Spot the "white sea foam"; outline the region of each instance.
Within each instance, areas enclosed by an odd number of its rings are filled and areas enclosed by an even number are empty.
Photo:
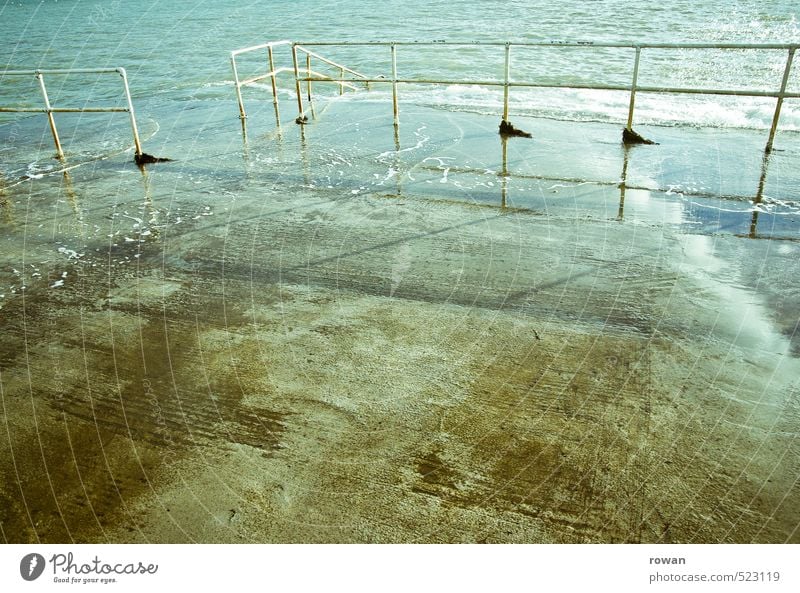
[[[634,116],[634,123],[656,125],[686,125],[708,127],[756,129],[769,129],[774,114],[775,100],[762,98],[706,96],[694,97],[670,94],[659,95],[642,93],[638,95]],[[574,89],[514,89],[509,100],[511,116],[537,117],[571,121],[621,122],[627,121],[629,98],[628,92]],[[503,114],[503,94],[471,85],[453,85],[446,87],[409,88],[400,90],[401,102],[459,112],[468,112],[488,115]],[[785,101],[781,110],[780,129],[784,131],[800,131],[800,103]],[[391,93],[381,90],[346,95],[340,100],[348,101],[391,102]]]

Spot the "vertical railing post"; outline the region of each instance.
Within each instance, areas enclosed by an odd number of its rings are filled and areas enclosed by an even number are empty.
[[[241,86],[238,74],[236,63],[235,55],[232,51],[231,56],[231,63],[234,76],[234,80],[240,114],[240,119],[244,120],[246,116],[241,90]]]
[[[306,56],[306,78],[309,79],[311,78],[311,55],[307,53]],[[307,79],[307,98],[310,103],[312,101],[311,88],[311,81]]]
[[[271,44],[268,48],[268,64],[270,75],[273,97],[273,102],[276,106],[278,103],[277,86],[276,79],[274,63],[273,50]]]
[[[502,120],[507,122],[509,117],[509,90],[510,68],[510,44],[508,41],[505,45],[504,81],[504,89],[503,112]]]
[[[399,126],[399,109],[398,104],[397,81],[398,78],[397,73],[396,48],[396,44],[391,44],[391,56],[392,78],[393,108],[394,125]]]
[[[43,96],[47,115],[57,152],[58,158],[63,158],[64,154],[61,145],[57,131],[53,115],[51,106],[43,78],[43,74],[37,71],[35,75],[38,80]]]
[[[292,47],[293,65],[294,71],[296,92],[299,114],[299,118],[304,117],[304,109],[302,99],[302,93],[299,75],[299,69],[297,55],[297,46],[293,42]]]
[[[126,72],[124,68],[118,68],[117,71],[120,75],[123,81],[124,88],[127,104],[128,113],[129,113],[135,148],[135,156],[138,157],[142,156],[142,150],[137,127],[133,105],[128,84]]]
[[[795,48],[793,47],[789,49],[789,51],[777,100],[775,110],[765,151],[767,153],[771,152],[781,111],[783,101],[787,86],[792,65]]]
[[[636,90],[638,82],[638,77],[641,49],[638,45],[635,49],[635,56],[632,80],[628,115],[626,129],[630,132],[632,132],[632,127],[634,111]]]
[[[343,95],[344,89],[343,79],[344,77],[344,69],[340,67],[339,72],[340,74],[339,95]]]

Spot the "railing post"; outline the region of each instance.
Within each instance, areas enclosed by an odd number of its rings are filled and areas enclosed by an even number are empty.
[[[231,63],[234,76],[234,81],[236,90],[237,98],[240,114],[240,119],[244,120],[247,116],[246,115],[241,91],[241,87],[236,64],[235,54],[231,52]]]
[[[276,106],[278,104],[278,100],[276,79],[274,63],[273,51],[272,46],[268,46],[268,60],[269,72],[272,73],[271,80],[272,89],[273,97],[273,102]]]
[[[635,56],[632,80],[628,116],[626,128],[628,131],[632,132],[632,126],[635,102],[636,89],[637,87],[641,49],[638,45],[635,49]]]
[[[43,96],[47,114],[57,153],[58,158],[63,158],[64,154],[61,145],[57,131],[48,96],[43,78],[43,74],[37,71],[35,75],[38,80]]]
[[[510,68],[510,44],[508,41],[505,45],[504,83],[504,90],[503,113],[502,120],[507,122],[509,115],[509,90]]]
[[[134,141],[135,151],[135,156],[138,157],[142,156],[142,150],[139,136],[136,122],[134,110],[128,84],[126,72],[124,68],[118,68],[117,71],[120,75],[123,81],[124,88],[131,124]]]
[[[293,65],[295,77],[295,82],[296,92],[299,114],[299,118],[302,118],[304,115],[304,109],[302,99],[302,93],[299,75],[299,69],[297,55],[297,46],[293,42],[292,47]]]
[[[787,86],[792,65],[795,48],[793,47],[789,49],[786,65],[784,71],[778,98],[777,99],[776,106],[765,151],[767,153],[771,152],[780,116],[781,109]]]
[[[345,69],[341,68],[339,69],[340,73],[339,95],[343,95],[344,89],[343,79],[344,77],[344,70]]]
[[[306,78],[309,79],[311,78],[311,55],[306,53]],[[311,89],[311,81],[307,79],[307,97],[309,102],[313,101],[312,100]]]
[[[391,56],[392,78],[393,108],[394,125],[399,126],[399,109],[398,104],[397,81],[396,45],[391,43]]]

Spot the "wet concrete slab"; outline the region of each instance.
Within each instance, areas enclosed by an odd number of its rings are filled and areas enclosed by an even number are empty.
[[[797,542],[800,508],[799,260],[791,214],[794,186],[768,180],[772,205],[751,235],[753,202],[661,184],[682,174],[668,170],[650,187],[629,161],[638,181],[625,188],[610,165],[624,166],[625,153],[612,140],[580,171],[536,169],[534,157],[515,145],[504,176],[500,142],[484,119],[476,119],[465,140],[451,143],[466,116],[458,115],[414,152],[429,114],[402,126],[399,151],[391,131],[365,126],[347,145],[336,144],[333,107],[318,124],[252,134],[244,150],[240,133],[205,113],[195,139],[154,149],[183,151],[183,160],[138,171],[122,154],[59,173],[5,183],[2,213],[0,380],[0,535],[9,542]],[[718,212],[720,202],[742,212],[733,231],[693,215],[692,204]],[[760,176],[761,162],[756,157],[748,171]],[[776,219],[774,236],[759,225]],[[194,141],[219,136],[211,148]],[[591,164],[609,177],[592,179]]]

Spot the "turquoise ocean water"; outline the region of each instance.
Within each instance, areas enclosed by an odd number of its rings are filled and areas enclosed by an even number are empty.
[[[274,40],[312,41],[448,41],[446,45],[397,47],[398,72],[401,77],[464,80],[459,84],[400,87],[401,114],[411,123],[401,130],[402,155],[413,160],[409,167],[440,158],[435,140],[419,132],[424,124],[407,117],[414,108],[432,110],[446,117],[483,117],[489,138],[503,109],[502,89],[468,82],[503,79],[503,46],[455,46],[455,42],[504,42],[581,41],[597,43],[799,43],[798,4],[788,0],[734,2],[667,0],[658,3],[615,0],[584,2],[489,1],[451,2],[420,0],[396,1],[196,2],[48,0],[0,2],[0,106],[41,107],[42,99],[35,78],[2,76],[5,69],[125,67],[146,150],[183,161],[206,159],[220,171],[239,162],[238,114],[229,57],[232,50]],[[775,107],[775,98],[638,94],[634,126],[661,126],[657,138],[683,144],[674,158],[663,152],[653,161],[643,152],[627,172],[636,185],[650,189],[752,198],[757,191],[761,153]],[[787,57],[786,50],[644,50],[640,68],[639,85],[769,90],[779,88]],[[634,52],[631,48],[512,48],[511,80],[528,82],[626,85],[630,83]],[[510,117],[615,126],[607,146],[618,146],[618,131],[627,118],[628,92],[578,89],[513,88],[510,95]],[[60,169],[52,158],[52,141],[43,115],[0,114],[0,160],[7,187]],[[131,149],[130,130],[124,115],[57,115],[70,162],[91,161]],[[584,147],[553,159],[554,149],[540,136],[539,169],[525,171],[534,156],[520,153],[515,171],[559,179],[611,183],[619,181],[623,155],[616,148],[599,157],[575,158]],[[777,144],[781,150],[772,162],[764,193],[795,210],[798,195],[793,181],[799,160],[800,99],[785,100]],[[354,128],[343,142],[324,145],[333,137],[318,132],[315,146],[321,154],[318,172],[358,155],[348,144],[367,146],[379,135],[389,143],[377,142],[364,168],[352,167],[348,188],[360,191],[370,180],[391,177],[395,170],[380,157],[392,149],[391,132],[359,138]],[[116,75],[46,76],[51,100],[56,106],[83,107],[123,104]],[[389,48],[325,47],[318,51],[371,77],[391,76]],[[251,140],[274,124],[269,82],[263,81],[244,91],[249,111]],[[380,125],[391,124],[391,86],[376,84],[370,92],[347,93],[337,105],[373,110]],[[281,117],[290,124],[296,115],[294,87],[289,74],[280,80]],[[265,53],[260,52],[238,57],[242,78],[265,72]],[[291,54],[285,46],[276,51],[277,66],[291,66]],[[796,64],[789,79],[789,91],[800,91],[800,66]],[[314,97],[335,96],[336,87],[316,84]],[[491,171],[499,169],[500,151],[491,160],[475,165]],[[259,147],[254,158],[276,159],[273,148]],[[326,187],[333,184],[305,177],[299,185]],[[454,131],[479,120],[453,120]],[[489,183],[479,179],[464,185],[475,190]],[[425,155],[408,150],[428,142]],[[115,177],[108,177],[108,194],[114,193]],[[697,137],[679,130],[706,130]],[[347,122],[354,112],[343,112],[341,122]],[[586,127],[582,141],[596,132]],[[703,149],[713,139],[714,153]],[[472,154],[486,153],[476,144]],[[295,127],[285,138],[295,138]]]
[[[186,1],[129,3],[118,0],[28,0],[0,2],[0,69],[126,67],[137,104],[175,102],[190,99],[231,101],[229,50],[277,39],[308,41],[536,41],[800,43],[797,3],[790,0],[747,1],[743,2],[666,0],[658,3],[616,0],[560,2],[478,0],[469,2],[352,0],[323,2],[313,0],[240,2],[225,0],[213,2]],[[650,52],[642,58],[641,83],[772,89],[779,85],[786,52],[685,52]],[[627,83],[630,77],[632,50],[520,50],[512,57],[512,79]],[[774,101],[750,99],[733,102],[718,99],[695,101],[689,107],[670,96],[644,100],[637,115],[642,121],[761,128],[769,126]],[[512,104],[518,112],[565,118],[605,120],[625,117],[626,96],[607,92],[525,90],[513,93]],[[456,52],[433,50],[400,49],[398,56],[400,75],[476,79],[502,76],[502,50]],[[464,87],[411,90],[404,99],[456,109],[496,111],[499,97],[485,88]],[[333,52],[350,66],[370,74],[388,74],[387,52]],[[0,99],[4,104],[38,106],[40,99],[30,83],[2,79]],[[85,81],[51,81],[51,92],[59,99],[86,102]],[[800,101],[787,102],[782,119],[783,129],[800,129]],[[789,88],[800,89],[800,68],[795,68]],[[105,88],[101,86],[91,97],[99,101]]]

